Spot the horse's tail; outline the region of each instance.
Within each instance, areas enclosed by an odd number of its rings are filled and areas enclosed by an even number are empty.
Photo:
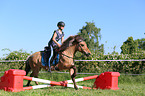
[[[24,65],[24,64],[18,69],[22,70],[22,69]]]
[[[25,62],[26,63],[25,72],[26,70],[26,75],[27,75],[31,68],[29,64],[29,61],[30,57],[29,55]],[[21,69],[22,71],[22,69],[24,65],[24,64],[18,69]]]
[[[31,69],[30,64],[29,66],[29,62],[30,56],[26,61],[26,68],[25,66],[26,76],[28,74]]]
[[[21,71],[22,69],[25,64],[26,63],[27,63],[28,60],[30,56],[28,56],[25,62],[25,63],[23,63],[19,68]]]

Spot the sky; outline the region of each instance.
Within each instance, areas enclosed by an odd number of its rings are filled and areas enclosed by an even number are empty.
[[[105,54],[111,53],[113,51],[113,47],[116,46],[115,52],[121,53],[120,47],[124,44],[122,43],[127,40],[128,37],[132,36],[134,40],[138,39],[145,38],[145,0],[0,0],[0,58],[4,56],[2,55],[10,52],[6,51],[2,51],[2,49],[8,48],[12,51],[17,51],[21,49],[29,53],[32,51],[35,52],[43,50],[45,46],[47,46],[48,41],[52,38],[53,31],[57,29],[57,23],[60,21],[64,21],[66,25],[63,31],[64,31],[65,35],[64,39],[68,38],[71,35],[76,35],[82,27],[86,25],[85,21],[86,22],[94,22],[96,27],[101,29],[100,33],[102,37],[99,44],[104,44]]]

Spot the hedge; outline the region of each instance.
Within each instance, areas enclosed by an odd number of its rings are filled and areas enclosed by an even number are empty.
[[[86,72],[89,73],[100,73],[108,71],[113,71],[127,74],[128,73],[138,74],[145,73],[145,61],[93,61],[89,62],[87,61],[80,61],[78,62],[79,61],[75,62],[75,64],[77,68],[77,72],[86,73]],[[139,59],[145,59],[145,54],[143,53],[133,53],[135,54],[126,55],[128,54],[124,55],[123,54],[119,55],[114,55],[110,54],[108,55],[94,56],[88,57],[88,58],[84,56],[80,58],[81,57],[77,57],[74,59],[79,60],[122,60]],[[23,64],[25,64],[25,62],[16,62],[12,63],[0,63],[0,71],[5,71],[9,69],[19,69],[19,67]]]
[[[75,62],[76,66],[77,66],[78,72],[85,72],[96,73],[100,73],[108,71],[113,71],[128,74],[126,73],[140,74],[145,72],[145,61],[90,61],[92,62],[88,61],[82,61],[78,62]],[[81,59],[86,60],[127,60],[134,59],[136,60],[141,59],[145,59],[145,54],[143,53],[132,53],[134,54],[126,55],[128,54],[124,55],[123,54],[119,55],[115,55],[109,54],[111,55],[105,55],[93,57],[84,57],[80,59],[81,58],[76,58],[77,60]]]

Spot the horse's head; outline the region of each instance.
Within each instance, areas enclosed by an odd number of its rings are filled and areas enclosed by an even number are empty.
[[[87,56],[90,56],[91,54],[90,50],[88,49],[87,45],[83,39],[83,38],[78,35],[74,35],[76,36],[71,36],[65,40],[60,48],[60,50],[61,52],[67,49],[68,47],[76,45],[76,46],[75,50],[78,51],[82,52],[83,53]]]
[[[86,56],[90,56],[91,54],[90,50],[88,48],[86,43],[83,39],[83,38],[78,35],[77,35],[73,38],[76,39],[72,42],[75,44],[76,44],[76,50],[86,55]]]

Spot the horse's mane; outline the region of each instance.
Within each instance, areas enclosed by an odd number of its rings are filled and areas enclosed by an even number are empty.
[[[69,36],[62,44],[60,48],[60,51],[64,51],[64,50],[72,45],[74,44],[72,43],[79,42],[81,40],[82,42],[83,38],[78,35],[73,35],[75,36]]]

